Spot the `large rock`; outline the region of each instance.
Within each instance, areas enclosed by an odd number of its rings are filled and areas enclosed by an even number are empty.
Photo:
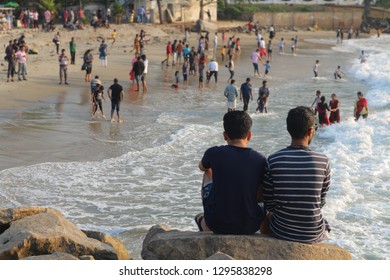
[[[219,251],[230,256],[235,259],[246,260],[347,260],[351,259],[350,253],[346,250],[337,246],[328,244],[308,244],[286,241],[273,238],[266,235],[255,234],[253,235],[217,235],[212,233],[196,232],[181,232],[176,230],[172,230],[159,226],[154,226],[149,231],[144,241],[141,255],[143,259],[174,260],[189,260],[206,259]]]
[[[110,246],[114,249],[118,256],[119,261],[120,260],[129,260],[129,254],[127,249],[121,241],[107,234],[101,232],[95,231],[91,231],[83,230],[83,231],[87,236],[87,237],[95,239],[106,244]]]
[[[103,259],[107,260],[114,259],[118,259],[118,256],[114,249],[108,245],[93,239],[89,238],[73,224],[61,216],[60,212],[52,211],[48,211],[25,217],[10,223],[9,228],[4,231],[0,236],[0,259],[21,259],[32,256],[50,254],[56,252],[68,253],[78,257],[82,255],[91,255],[96,259]]]
[[[11,222],[22,219],[22,218],[33,215],[45,212],[60,214],[59,212],[53,209],[41,207],[21,207],[19,208],[1,208],[0,211],[0,234],[5,231],[9,227]]]

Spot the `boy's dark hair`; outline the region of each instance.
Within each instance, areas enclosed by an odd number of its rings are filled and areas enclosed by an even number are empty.
[[[304,138],[310,128],[314,127],[315,123],[315,118],[313,113],[311,109],[307,107],[301,106],[294,108],[289,111],[286,121],[287,125],[287,129],[289,133],[293,139],[300,139]]]
[[[252,120],[251,118],[246,112],[242,111],[230,111],[224,115],[223,122],[224,129],[228,136],[230,140],[241,139],[245,139],[247,136],[251,128],[252,124]]]

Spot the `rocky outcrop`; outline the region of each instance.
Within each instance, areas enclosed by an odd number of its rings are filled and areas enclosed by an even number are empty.
[[[87,237],[97,240],[106,244],[110,246],[114,249],[118,256],[119,261],[120,260],[128,260],[129,258],[129,254],[127,249],[121,241],[107,234],[101,232],[95,231],[89,231],[83,230]]]
[[[46,208],[38,208],[33,207],[29,208],[0,209],[0,226],[2,230],[0,233],[0,259],[23,259],[34,256],[47,255],[55,253],[67,253],[72,255],[79,260],[82,256],[89,255],[94,259],[114,260],[119,259],[128,259],[128,253],[124,246],[120,241],[105,234],[100,234],[97,232],[90,232],[91,239],[73,224],[62,216],[60,212]],[[52,256],[42,256],[42,258],[55,258],[56,254]],[[62,255],[56,255],[62,258]]]
[[[160,226],[154,226],[149,231],[144,241],[141,255],[143,259],[153,260],[193,260],[206,259],[218,252],[221,252],[235,259],[246,260],[347,260],[351,259],[350,253],[346,250],[337,246],[328,244],[306,244],[281,240],[264,235],[257,234],[253,235],[218,235],[210,233],[196,232],[182,232],[164,227]]]

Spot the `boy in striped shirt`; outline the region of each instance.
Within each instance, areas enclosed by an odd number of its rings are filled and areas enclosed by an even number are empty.
[[[267,210],[270,211],[269,231],[272,236],[281,239],[292,241],[307,243],[315,243],[320,242],[327,238],[329,234],[330,228],[327,222],[322,215],[321,210],[325,203],[326,195],[329,189],[330,181],[330,173],[329,160],[326,155],[317,152],[311,151],[308,147],[312,140],[316,129],[315,124],[315,116],[309,107],[297,107],[289,111],[287,119],[287,129],[292,138],[290,146],[275,153],[269,156],[267,162],[264,183],[264,203]]]

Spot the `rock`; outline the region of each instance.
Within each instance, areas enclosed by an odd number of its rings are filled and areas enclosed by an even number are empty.
[[[95,260],[95,258],[91,255],[83,255],[78,258],[81,260]]]
[[[79,259],[72,255],[67,253],[55,252],[55,253],[44,255],[32,256],[24,258],[23,260],[79,260]]]
[[[323,243],[319,244],[307,244],[276,239],[265,235],[256,234],[252,235],[217,235],[212,233],[196,232],[182,232],[175,230],[171,230],[162,226],[154,226],[149,231],[144,241],[141,255],[143,259],[176,260],[189,260],[206,259],[216,253],[221,252],[230,256],[235,259],[244,260],[350,260],[351,256],[348,251],[337,246]]]
[[[235,259],[230,256],[221,252],[218,252],[214,254],[205,260],[233,260]]]
[[[60,212],[54,211],[49,211],[25,217],[22,219],[11,222],[10,226],[0,236],[0,259],[21,259],[36,255],[43,255],[58,252],[69,253],[77,257],[83,255],[92,255],[96,259],[102,259],[107,260],[114,259],[118,259],[118,256],[112,247],[94,239],[89,238],[73,224],[61,216]]]
[[[11,222],[21,219],[25,217],[45,212],[55,213],[60,215],[60,212],[57,211],[53,209],[41,207],[22,207],[20,208],[1,208],[0,211],[0,234],[5,231],[5,229],[9,228]]]
[[[94,239],[95,239],[106,244],[110,246],[114,249],[118,256],[119,261],[120,260],[129,260],[129,254],[127,249],[123,243],[119,240],[107,234],[101,232],[95,231],[89,231],[83,230],[87,237]]]

